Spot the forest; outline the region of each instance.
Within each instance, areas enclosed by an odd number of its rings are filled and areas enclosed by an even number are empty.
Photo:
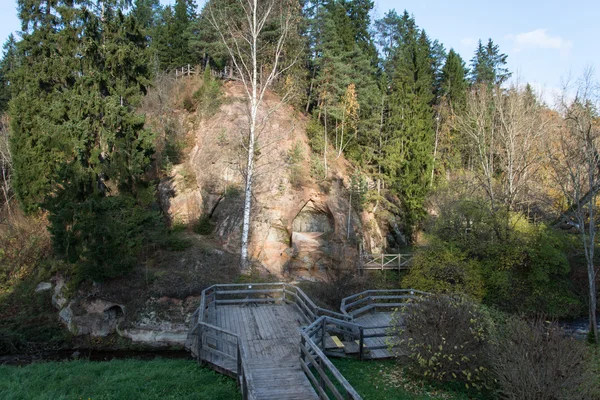
[[[0,295],[45,257],[52,260],[46,269],[68,271],[78,283],[100,282],[126,275],[152,250],[179,245],[157,203],[157,154],[167,153],[159,131],[140,110],[145,97],[159,86],[161,78],[186,65],[204,71],[204,86],[183,101],[185,109],[220,107],[209,102],[220,95],[222,81],[242,80],[248,100],[248,127],[243,140],[247,156],[243,194],[246,201],[241,248],[242,271],[250,262],[247,250],[251,211],[253,162],[259,149],[254,133],[262,128],[255,115],[265,90],[271,90],[306,119],[310,150],[310,176],[316,183],[332,180],[331,166],[343,157],[350,165],[349,195],[355,211],[372,213],[387,230],[387,252],[410,248],[414,255],[412,269],[400,278],[401,286],[429,292],[467,296],[478,319],[488,312],[537,318],[536,330],[542,320],[589,319],[589,341],[598,343],[597,303],[598,257],[596,251],[598,196],[600,189],[600,84],[591,67],[567,82],[552,104],[507,68],[507,56],[491,38],[481,38],[471,54],[461,55],[429,35],[409,11],[386,11],[381,19],[373,18],[373,0],[304,0],[258,1],[254,21],[249,17],[252,7],[235,0],[208,0],[200,10],[195,0],[177,0],[167,7],[156,0],[117,1],[57,0],[17,0],[21,31],[5,41],[0,66],[0,225]],[[432,368],[430,379],[444,381],[446,372]],[[524,327],[507,323],[514,334]],[[48,248],[36,243],[49,237]]]

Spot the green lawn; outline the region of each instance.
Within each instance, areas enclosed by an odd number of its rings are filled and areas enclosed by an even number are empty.
[[[108,362],[99,362],[79,361],[38,363],[20,367],[0,366],[0,399],[6,400],[21,399],[33,400],[50,399],[54,400],[65,399],[73,400],[130,399],[187,399],[226,400],[242,398],[236,387],[235,381],[206,368],[200,367],[195,361],[185,360],[156,360],[151,361],[125,360],[115,360]]]
[[[348,359],[331,359],[342,374],[365,400],[428,400],[432,399],[465,400],[471,398],[467,394],[446,389],[434,388],[429,385],[407,378],[396,363],[390,360],[372,361],[360,361]]]

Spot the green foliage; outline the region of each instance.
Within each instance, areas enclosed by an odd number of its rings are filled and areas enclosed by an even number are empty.
[[[323,154],[325,141],[324,138],[324,128],[322,124],[315,118],[311,118],[309,122],[306,127],[306,132],[309,140],[309,144],[314,152],[318,154]]]
[[[433,149],[435,133],[433,127],[433,110],[431,106],[434,100],[433,90],[435,79],[435,67],[432,44],[425,32],[417,27],[414,19],[405,12],[401,18],[396,16],[396,26],[392,32],[397,38],[398,43],[392,50],[391,59],[387,62],[391,71],[391,91],[389,105],[389,118],[385,127],[387,139],[382,149],[381,166],[395,193],[400,194],[408,230],[407,234],[411,236],[417,225],[425,215],[424,202],[429,190],[429,182],[431,174]]]
[[[171,360],[157,359],[152,361],[130,360],[114,360],[107,362],[76,361],[64,362],[37,363],[21,367],[0,366],[0,397],[7,400],[20,399],[90,399],[179,399],[229,400],[241,397],[234,380],[219,374],[205,367],[199,367],[196,362],[189,360]]]
[[[312,153],[310,163],[310,174],[313,179],[318,180],[322,180],[326,177],[325,174],[325,166],[322,157]]]
[[[564,235],[542,224],[534,224],[518,213],[509,213],[501,210],[494,213],[482,202],[475,200],[461,200],[444,209],[433,227],[434,247],[418,252],[423,261],[423,267],[417,264],[407,283],[424,285],[424,287],[446,287],[447,283],[442,275],[438,277],[435,271],[453,270],[455,264],[462,265],[460,271],[470,271],[471,283],[483,282],[483,289],[476,289],[481,284],[460,288],[465,284],[449,285],[458,290],[465,290],[477,299],[483,295],[484,303],[496,306],[505,311],[531,313],[543,313],[555,318],[579,315],[581,305],[572,291],[569,281],[570,268],[565,255],[568,242]],[[446,261],[435,268],[435,255]],[[444,253],[457,255],[447,259]],[[431,256],[426,254],[432,250]]]
[[[11,75],[18,66],[18,58],[17,43],[13,34],[11,33],[3,46],[2,58],[0,60],[0,114],[4,113],[8,108],[8,104],[12,96]]]
[[[289,181],[293,187],[299,187],[303,185],[305,177],[303,175],[302,162],[304,159],[304,154],[302,142],[296,141],[291,148],[287,151],[287,159],[289,174]]]
[[[350,188],[352,205],[357,212],[361,212],[367,200],[368,190],[368,186],[366,178],[361,172],[360,170],[356,170],[350,177]]]
[[[194,232],[200,235],[210,235],[213,231],[215,226],[211,223],[210,218],[208,215],[203,214],[198,220],[194,226],[193,228]]]
[[[491,37],[485,47],[479,39],[477,50],[471,62],[471,83],[476,84],[501,85],[509,79],[512,74],[508,70],[505,66],[507,62],[507,55],[500,53],[498,45],[493,43]]]
[[[238,186],[233,184],[229,184],[225,189],[224,196],[227,198],[239,198],[242,194],[242,189]]]
[[[197,17],[196,13],[197,7],[195,0],[176,0],[173,6],[170,5],[162,8],[158,13],[156,26],[151,30],[152,36],[151,47],[152,51],[157,57],[159,61],[159,69],[164,71],[190,64],[194,64],[195,60],[190,45],[190,40],[193,34],[192,26]]]
[[[491,340],[494,326],[488,313],[479,306],[463,297],[452,297],[444,295],[433,295],[401,309],[392,322],[395,336],[392,343],[398,346],[398,354],[412,374],[429,380],[442,383],[455,382],[462,382],[466,388],[485,389],[489,384],[489,367],[486,357],[486,352]]]
[[[190,113],[195,112],[197,107],[197,106],[193,99],[189,96],[185,96],[183,100],[183,105],[184,109]]]
[[[464,106],[466,102],[466,92],[468,87],[467,76],[467,70],[465,66],[465,63],[458,53],[457,53],[451,48],[442,69],[441,95],[446,97],[447,100],[453,110],[461,110]]]
[[[207,66],[204,72],[203,81],[201,87],[194,93],[193,98],[197,105],[196,109],[203,118],[209,117],[215,114],[219,109],[222,103],[223,94],[220,81],[219,81],[212,76],[209,66]]]
[[[52,234],[52,240],[55,251],[69,262],[77,265],[79,278],[100,281],[127,273],[136,265],[138,256],[142,250],[158,243],[163,232],[164,221],[159,213],[138,205],[132,197],[122,195],[106,197],[91,197],[79,202],[65,191],[60,193],[50,207],[49,220],[51,224],[49,230]]]
[[[481,301],[485,293],[485,283],[481,274],[481,265],[477,260],[469,258],[467,254],[450,243],[446,243],[434,239],[430,245],[419,249],[415,252],[410,271],[402,280],[402,287],[408,287],[429,292],[453,294],[465,294],[474,299]]]

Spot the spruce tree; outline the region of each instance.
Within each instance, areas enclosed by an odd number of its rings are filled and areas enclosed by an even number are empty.
[[[153,29],[158,22],[160,7],[160,0],[134,0],[133,7],[131,14],[136,20],[141,30],[147,35],[151,35]]]
[[[503,85],[512,75],[506,67],[507,61],[507,55],[500,52],[498,45],[494,44],[491,37],[485,47],[479,39],[477,50],[471,62],[471,80],[472,84]]]
[[[465,64],[459,54],[452,49],[450,49],[445,63],[442,69],[441,88],[441,95],[445,97],[451,109],[459,110],[464,106],[466,99],[466,92],[468,88],[467,75]]]
[[[98,13],[87,8],[85,2],[72,7],[69,2],[55,2],[41,14],[28,13],[24,6],[21,14],[25,33],[19,49],[23,62],[14,74],[15,94],[10,105],[16,194],[26,211],[42,207],[49,211],[50,230],[55,250],[67,260],[76,263],[83,278],[100,279],[118,275],[134,265],[137,253],[159,221],[155,214],[147,211],[144,206],[152,197],[152,189],[144,178],[152,152],[152,134],[144,129],[144,118],[135,113],[135,108],[149,83],[148,57],[145,36],[136,24],[135,18],[126,15],[111,1],[104,2]]]
[[[11,86],[10,82],[11,78],[10,75],[17,67],[18,60],[17,55],[16,40],[13,34],[10,34],[3,46],[3,51],[2,58],[0,61],[0,114],[4,113],[8,108],[8,104],[11,97]]]
[[[435,77],[433,65],[431,44],[425,32],[418,29],[412,18],[405,12],[402,23],[396,33],[398,45],[393,49],[393,58],[390,62],[393,70],[389,108],[389,118],[387,126],[389,139],[383,150],[383,167],[394,191],[400,195],[405,215],[405,219],[409,235],[424,214],[424,203],[428,190],[431,171],[434,137],[432,104],[434,99],[432,90]]]

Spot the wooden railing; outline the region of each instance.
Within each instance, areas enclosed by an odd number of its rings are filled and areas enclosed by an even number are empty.
[[[192,316],[192,328],[188,337],[188,345],[199,361],[208,362],[218,371],[236,378],[241,389],[244,400],[248,399],[249,388],[252,384],[252,378],[247,372],[247,362],[246,351],[241,338],[236,334],[210,323],[215,320],[218,305],[280,303],[294,304],[310,325],[301,334],[300,352],[302,368],[322,399],[362,399],[324,354],[324,333],[340,334],[352,340],[361,336],[359,326],[349,322],[350,316],[319,307],[298,287],[285,283],[251,283],[249,284],[220,284],[211,286],[202,292],[200,305]],[[317,338],[314,328],[315,324],[321,327],[322,337]],[[345,397],[341,397],[343,392]]]
[[[343,299],[340,307],[343,314],[353,319],[367,312],[377,309],[396,309],[407,305],[424,296],[430,295],[429,293],[411,289],[396,289],[394,290],[369,290],[347,297]]]
[[[412,260],[413,254],[361,254],[361,260],[358,267],[361,274],[362,274],[364,270],[397,270],[399,271],[408,269]]]
[[[331,322],[332,318],[326,316],[322,316],[301,332],[300,353],[300,362],[303,370],[315,388],[318,394],[320,399],[334,399],[339,400],[350,399],[361,400],[361,397],[327,357],[323,350],[324,346],[327,322]],[[345,325],[343,321],[339,320],[335,323],[339,322]]]

